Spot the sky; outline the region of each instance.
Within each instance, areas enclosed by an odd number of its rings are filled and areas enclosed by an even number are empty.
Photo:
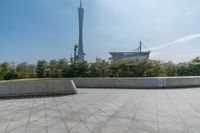
[[[200,55],[200,0],[83,0],[83,6],[85,10],[84,23],[84,50],[86,54],[86,59],[90,62],[95,61],[96,57],[107,59],[110,57],[109,52],[117,51],[132,51],[138,47],[140,41],[142,41],[144,45],[144,50],[151,50],[150,58],[163,61],[172,61],[176,63],[188,61]],[[73,54],[73,46],[78,43],[78,12],[79,0],[0,0],[0,62],[23,62],[34,63],[40,59],[44,59],[48,61],[52,59],[56,59],[65,57],[68,58]]]

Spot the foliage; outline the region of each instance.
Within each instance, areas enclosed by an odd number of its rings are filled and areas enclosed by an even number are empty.
[[[136,61],[138,60],[133,61],[129,60],[123,61],[119,61],[114,63],[110,63],[105,61],[101,61],[94,63],[86,63],[88,62],[80,63],[69,63],[66,58],[55,60],[51,60],[48,62],[44,60],[40,60],[35,64],[29,64],[25,62],[21,63],[16,66],[14,66],[6,62],[0,64],[0,80],[6,80],[20,78],[51,78],[74,77],[147,77],[170,76],[200,76],[200,57],[196,57],[198,58],[193,59],[187,63],[175,64],[171,62],[163,62],[156,60],[148,60]]]
[[[84,62],[85,63],[73,63],[68,66],[65,66],[63,72],[63,76],[66,77],[87,77],[88,75],[88,70],[89,66],[88,63]]]
[[[12,67],[11,66],[9,63],[5,62],[5,63],[0,64],[0,79],[8,80],[12,79],[16,79],[18,77],[14,68]]]
[[[108,62],[104,61],[99,61],[101,62],[91,63],[89,65],[89,75],[87,76],[92,77],[108,77],[110,72],[109,70],[109,66],[110,66]]]
[[[16,72],[18,76],[18,78],[34,78],[34,68],[35,66],[31,64],[29,64],[25,62],[22,63],[21,62],[18,66],[17,64],[16,71]]]
[[[48,67],[47,68],[48,65],[46,61],[44,60],[39,60],[36,65],[36,74],[38,78],[42,78],[49,77],[49,70],[47,69]]]
[[[3,77],[4,80],[8,80],[17,79],[18,77],[18,76],[14,69],[10,69]]]
[[[160,76],[161,71],[160,62],[161,61],[149,60],[145,60],[141,61],[120,61],[110,65],[112,66],[110,67],[111,71],[111,77],[147,77]]]

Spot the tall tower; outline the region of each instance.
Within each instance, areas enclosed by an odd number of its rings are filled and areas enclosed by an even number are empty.
[[[80,7],[78,9],[79,23],[79,37],[78,52],[78,62],[84,62],[84,58],[85,54],[83,50],[83,23],[84,13],[84,9],[82,7],[82,0],[80,0]]]

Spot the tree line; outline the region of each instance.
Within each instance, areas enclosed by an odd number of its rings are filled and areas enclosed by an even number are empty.
[[[20,79],[29,78],[59,78],[82,77],[147,77],[170,76],[200,76],[200,57],[197,57],[188,62],[184,63],[177,64],[170,62],[162,62],[158,60],[152,60],[132,61],[128,60],[126,61],[122,60],[114,63],[110,63],[105,61],[101,61],[94,63],[86,63],[88,62],[80,63],[70,63],[66,58],[60,59],[47,61],[43,60],[39,60],[36,64],[29,64],[25,62],[21,63],[17,65],[13,65],[6,62],[0,64],[0,80]]]

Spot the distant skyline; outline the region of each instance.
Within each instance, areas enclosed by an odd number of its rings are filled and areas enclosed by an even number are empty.
[[[132,51],[138,47],[140,39],[144,44],[146,49],[151,51],[150,59],[158,59],[163,61],[184,62],[196,57],[200,55],[200,0],[166,0],[168,1],[159,0],[83,0],[83,6],[85,10],[84,23],[84,50],[86,54],[86,58],[89,62],[94,61],[98,57],[105,59],[108,59],[110,56],[108,52],[113,51]],[[65,57],[69,58],[73,53],[73,48],[74,44],[78,44],[78,14],[79,0],[0,0],[0,62],[15,62],[17,63],[25,61],[29,63],[34,63],[40,59],[51,60]]]

